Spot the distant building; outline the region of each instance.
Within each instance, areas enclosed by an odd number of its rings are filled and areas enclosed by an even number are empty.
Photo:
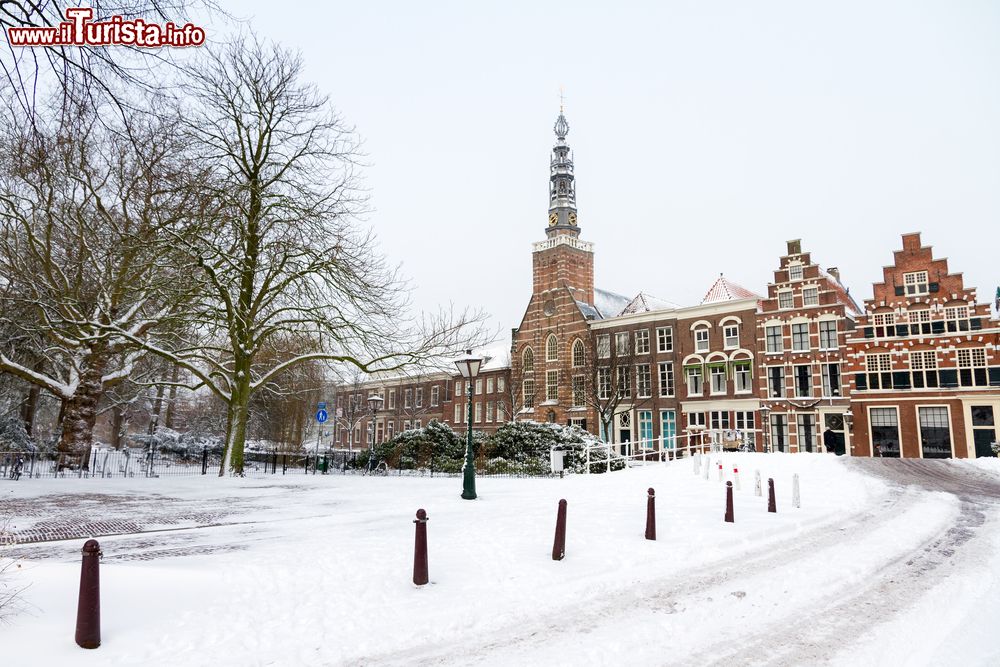
[[[491,350],[473,387],[472,418],[474,429],[489,432],[510,419],[575,425],[600,436],[626,456],[639,456],[710,441],[731,447],[747,442],[760,451],[823,452],[863,456],[960,457],[992,455],[988,445],[1000,436],[1000,326],[970,288],[912,234],[903,236],[903,246],[862,310],[854,300],[836,268],[822,269],[796,239],[789,242],[764,296],[736,284],[720,274],[698,305],[682,306],[641,292],[632,299],[595,287],[594,245],[582,239],[568,121],[559,113],[550,161],[549,202],[545,239],[532,245],[532,292],[507,350]],[[434,375],[370,379],[354,389],[339,387],[346,400],[337,406],[362,405],[360,420],[344,419],[335,441],[340,448],[371,440],[365,398],[373,391],[386,400],[373,429],[376,443],[436,418],[461,431],[468,426],[468,385],[457,373],[445,371]]]

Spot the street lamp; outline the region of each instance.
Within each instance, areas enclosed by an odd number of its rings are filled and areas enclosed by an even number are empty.
[[[761,416],[762,426],[762,434],[764,437],[765,452],[771,453],[769,416],[771,409],[766,405],[762,405],[759,410]]]
[[[368,471],[371,472],[374,465],[375,432],[376,428],[375,424],[377,413],[383,402],[383,398],[377,394],[371,394],[367,400],[372,413],[371,426],[371,443],[370,454],[368,464]]]
[[[466,459],[463,469],[463,491],[461,495],[462,499],[477,499],[475,488],[475,465],[473,453],[473,434],[472,430],[473,414],[473,381],[478,374],[483,360],[472,355],[472,350],[466,350],[466,356],[455,361],[462,377],[466,379],[468,386],[468,425]]]

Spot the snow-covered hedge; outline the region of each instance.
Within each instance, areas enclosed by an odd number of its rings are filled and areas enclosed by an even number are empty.
[[[174,430],[163,427],[158,427],[152,438],[155,450],[162,455],[174,456],[182,460],[189,460],[201,458],[204,449],[208,449],[210,455],[220,455],[223,447],[223,441],[221,437],[214,435],[195,432],[180,433]],[[135,434],[129,438],[144,447],[148,447],[151,437],[147,434]]]

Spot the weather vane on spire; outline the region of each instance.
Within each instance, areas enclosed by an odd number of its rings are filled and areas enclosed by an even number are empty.
[[[564,103],[565,99],[564,90],[564,86],[560,85],[559,93],[560,101],[560,114],[564,113]]]

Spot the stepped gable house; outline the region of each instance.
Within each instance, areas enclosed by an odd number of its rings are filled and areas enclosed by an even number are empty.
[[[895,251],[893,264],[883,268],[884,282],[873,285],[873,298],[865,301],[865,311],[845,345],[851,396],[855,454],[916,458],[960,458],[992,455],[989,443],[998,439],[1000,419],[1000,323],[990,317],[990,305],[977,303],[975,288],[965,287],[961,273],[950,273],[946,258],[934,259],[931,247],[921,245],[919,232],[902,235],[903,249]]]
[[[837,453],[848,453],[850,443],[849,418],[849,391],[844,372],[843,346],[847,335],[854,330],[860,309],[841,282],[839,272],[835,267],[825,271],[812,261],[811,254],[802,250],[800,240],[787,241],[787,254],[781,257],[766,299],[762,300],[756,333],[759,363],[756,381],[765,406],[767,447],[774,451],[825,451],[823,432],[830,428]]]

